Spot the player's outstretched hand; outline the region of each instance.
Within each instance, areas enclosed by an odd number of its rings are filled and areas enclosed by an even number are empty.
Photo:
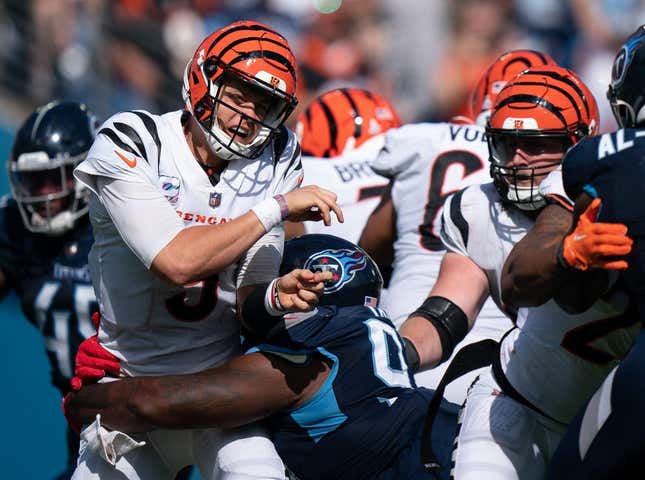
[[[322,220],[326,226],[331,225],[331,211],[334,212],[339,222],[344,222],[343,214],[337,202],[337,195],[330,191],[314,185],[310,185],[294,190],[284,195],[289,212],[286,219],[293,222],[308,221],[318,221]]]
[[[298,312],[307,312],[318,306],[319,298],[323,293],[324,289],[324,282],[332,279],[332,273],[328,271],[315,273],[305,269],[295,269],[285,275],[280,277],[276,285],[280,304],[285,311]]]
[[[601,199],[595,198],[580,217],[574,231],[563,239],[560,258],[568,267],[580,270],[586,270],[591,267],[602,268],[612,270],[625,270],[628,266],[628,261],[618,258],[626,255],[631,251],[633,240],[627,236],[627,226],[620,223],[599,223],[595,221],[601,205]]]

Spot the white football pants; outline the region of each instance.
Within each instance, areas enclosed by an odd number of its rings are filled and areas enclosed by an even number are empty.
[[[136,441],[145,441],[146,445],[137,448],[118,458],[114,466],[102,458],[97,452],[90,449],[85,441],[81,440],[78,463],[72,479],[77,480],[95,479],[108,480],[173,480],[179,470],[188,465],[195,465],[205,480],[256,480],[260,479],[285,480],[285,468],[272,443],[263,429],[254,425],[231,429],[158,430],[144,434],[130,435]]]
[[[555,422],[501,393],[501,389],[495,380],[489,367],[469,389],[466,401],[459,418],[460,427],[453,456],[454,464],[453,476],[457,480],[517,480],[545,479],[548,464],[564,432],[565,426]]]

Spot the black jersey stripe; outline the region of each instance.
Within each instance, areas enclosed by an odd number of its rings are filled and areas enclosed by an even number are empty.
[[[130,146],[119,138],[118,134],[111,129],[106,127],[105,127],[100,130],[97,134],[98,135],[102,134],[109,138],[110,141],[118,147],[138,157],[141,155]]]
[[[296,142],[296,147],[291,157],[290,162],[285,171],[284,178],[291,172],[295,172],[302,169],[301,154],[300,146]]]
[[[140,111],[131,111],[130,113],[137,115],[142,121],[145,127],[148,131],[156,145],[157,149],[157,166],[158,168],[160,163],[161,147],[161,142],[159,136],[157,127],[155,121],[149,115],[144,113]]]
[[[461,190],[454,195],[451,201],[450,208],[450,217],[455,226],[457,227],[461,235],[464,245],[467,249],[468,244],[469,234],[469,227],[468,223],[464,217],[461,208],[461,202],[463,194],[465,190]]]
[[[142,140],[138,133],[131,126],[121,122],[114,122],[114,127],[119,131],[127,136],[134,144],[139,153],[137,156],[142,157],[148,164],[149,162],[145,148]]]

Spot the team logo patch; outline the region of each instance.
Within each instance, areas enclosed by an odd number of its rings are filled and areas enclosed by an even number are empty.
[[[180,182],[179,178],[170,176],[160,175],[159,180],[159,185],[164,195],[172,206],[176,205],[178,201],[179,197],[180,187]]]
[[[218,192],[212,192],[210,193],[209,202],[209,206],[213,208],[214,208],[218,207],[221,203],[222,194]]]
[[[325,283],[324,293],[332,293],[339,290],[353,279],[356,273],[366,267],[366,258],[362,252],[356,250],[344,249],[327,249],[311,255],[304,265],[304,268],[316,272],[321,272],[330,271],[333,275],[332,279]]]

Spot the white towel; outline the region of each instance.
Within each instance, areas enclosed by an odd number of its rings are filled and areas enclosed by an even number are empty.
[[[135,449],[145,445],[145,441],[138,442],[123,432],[117,431],[109,431],[101,425],[100,418],[100,414],[96,414],[96,419],[93,423],[83,429],[81,433],[81,438],[88,444],[88,448],[92,451],[99,454],[104,460],[114,466],[120,457]]]

